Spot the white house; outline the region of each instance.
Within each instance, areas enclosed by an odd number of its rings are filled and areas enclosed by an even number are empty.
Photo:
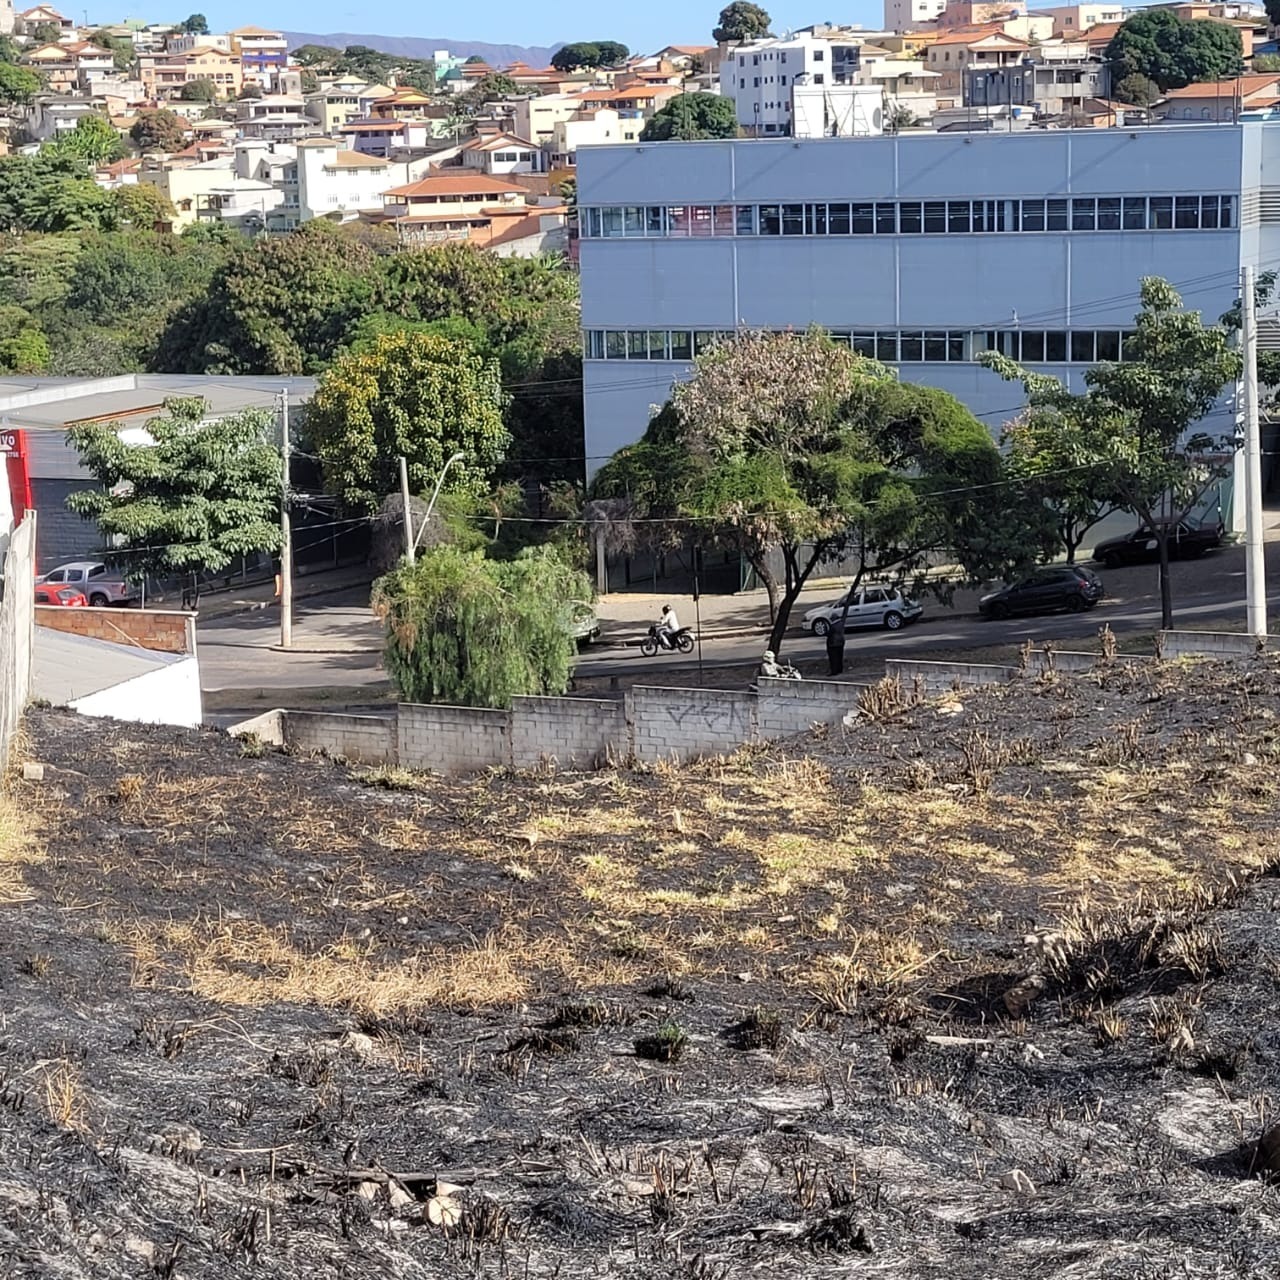
[[[585,454],[600,460],[643,435],[652,405],[662,403],[697,352],[736,328],[796,329],[819,324],[860,351],[899,368],[903,377],[952,391],[997,433],[1024,403],[1021,392],[975,362],[980,352],[994,348],[1081,388],[1083,374],[1095,361],[1122,359],[1144,276],[1160,276],[1184,287],[1188,303],[1213,318],[1233,305],[1243,264],[1264,268],[1280,258],[1280,203],[1265,194],[1280,188],[1280,123],[1250,122],[983,134],[912,134],[859,140],[680,142],[580,150],[577,164],[584,358]],[[1230,430],[1234,413],[1221,408],[1210,426]]]
[[[482,134],[461,146],[460,157],[464,166],[493,176],[502,176],[515,173],[538,173],[545,168],[542,149],[534,143],[505,132]]]
[[[894,32],[906,32],[936,20],[946,7],[947,0],[884,0],[883,11],[883,24],[886,30]]]
[[[363,212],[382,211],[384,193],[405,175],[403,167],[390,165],[386,159],[346,149],[333,139],[310,139],[297,145],[297,184],[299,216],[301,221],[324,217],[348,220]]]

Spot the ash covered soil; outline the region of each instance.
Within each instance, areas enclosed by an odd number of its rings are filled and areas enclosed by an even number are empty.
[[[912,1278],[1273,1277],[1280,1273],[1280,1139],[1268,1140],[1278,1090],[1280,664],[1261,659],[1242,664],[1119,666],[1082,678],[1034,677],[919,704],[890,684],[867,694],[857,725],[689,766],[439,780],[283,755],[221,736],[31,712],[19,757],[45,764],[43,781],[11,779],[0,822],[0,1273],[6,1277],[711,1277],[842,1274]]]

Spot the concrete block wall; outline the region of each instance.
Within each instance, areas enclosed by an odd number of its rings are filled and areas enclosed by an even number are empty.
[[[193,654],[195,650],[195,615],[189,612],[115,608],[72,608],[36,605],[35,610],[37,625],[59,631],[121,644],[128,644],[154,651],[178,654]]]
[[[777,739],[804,732],[815,724],[837,724],[856,704],[863,685],[836,681],[783,680],[762,678],[758,680],[758,693],[756,701],[756,731],[760,739]]]
[[[630,755],[630,745],[625,706],[622,702],[558,697],[515,697],[510,714],[510,762],[515,769],[534,768],[549,761],[563,768],[588,769],[602,767],[611,761],[623,761]]]
[[[1216,657],[1220,658],[1253,656],[1260,652],[1260,638],[1243,633],[1221,632],[1207,632],[1173,630],[1162,632],[1163,644],[1163,655],[1167,660],[1190,656]],[[1268,641],[1263,637],[1261,641],[1264,651]]]
[[[909,688],[918,680],[926,694],[944,693],[957,685],[970,687],[1004,683],[1018,673],[1018,667],[990,664],[952,663],[899,659],[886,659],[886,676],[899,678],[904,687]]]
[[[289,711],[284,717],[284,742],[289,748],[307,752],[321,752],[370,765],[395,765],[399,757],[397,716],[375,716],[303,711]]]
[[[0,771],[6,766],[12,737],[30,696],[32,665],[36,513],[30,512],[12,532],[3,560],[4,596],[0,603]]]
[[[252,735],[265,744],[283,748],[286,744],[286,719],[291,713],[281,709],[273,709],[229,727],[228,732],[232,737],[245,738]]]
[[[478,771],[493,767],[504,767],[510,763],[510,717],[508,711],[423,704],[399,704],[397,746],[399,763],[403,768],[451,774]]]
[[[634,756],[641,761],[688,759],[695,756],[729,753],[756,739],[756,695],[743,691],[651,687],[637,686],[629,693],[628,702]]]

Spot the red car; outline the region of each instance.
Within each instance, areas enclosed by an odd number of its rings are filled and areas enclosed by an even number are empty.
[[[36,586],[34,600],[37,605],[73,607],[88,607],[88,602],[83,592],[76,588],[51,584],[41,584]]]

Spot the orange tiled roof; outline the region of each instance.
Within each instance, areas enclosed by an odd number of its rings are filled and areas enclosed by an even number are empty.
[[[1109,44],[1111,40],[1119,30],[1123,23],[1113,22],[1097,24],[1087,29],[1076,38],[1083,38],[1088,44]]]
[[[389,190],[385,194],[389,196],[406,196],[493,195],[514,193],[525,194],[526,188],[481,174],[466,176],[439,175],[431,174],[411,184]]]
[[[1280,73],[1252,73],[1234,79],[1195,83],[1181,88],[1167,91],[1165,98],[1196,98],[1241,96],[1246,97],[1263,92],[1280,84]]]
[[[379,157],[362,154],[352,150],[340,149],[337,153],[335,159],[326,167],[340,169],[383,168],[387,167],[387,161]]]
[[[932,43],[931,49],[946,45],[972,46],[986,40],[998,38],[1020,47],[1028,47],[1026,41],[1007,35],[999,24],[990,24],[983,27],[962,28],[947,32]]]

